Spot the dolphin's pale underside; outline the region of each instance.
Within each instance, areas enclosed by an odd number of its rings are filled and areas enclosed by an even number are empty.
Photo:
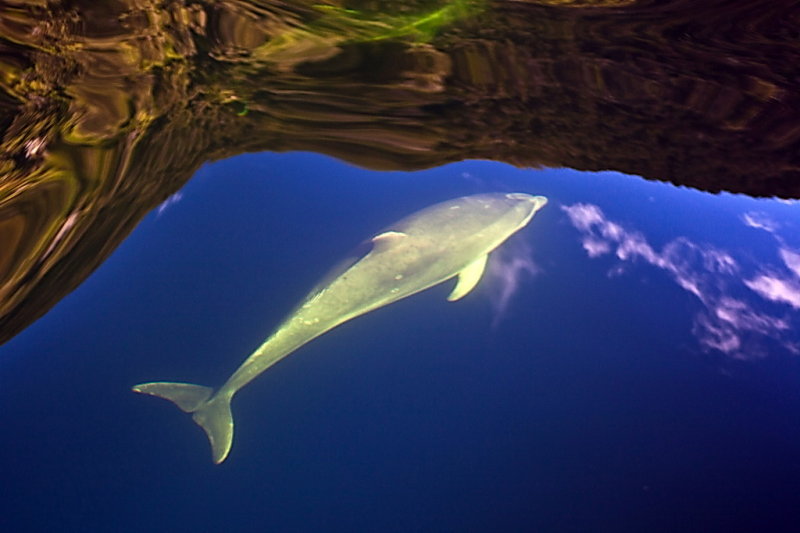
[[[236,392],[271,366],[314,338],[351,319],[456,277],[458,281],[447,299],[454,302],[469,293],[480,280],[489,254],[510,236],[525,226],[537,211],[547,203],[546,198],[522,193],[493,193],[462,197],[426,208],[396,223],[368,241],[371,249],[338,275],[329,276],[330,282],[319,285],[257,350],[248,357],[244,362],[216,392],[211,388],[187,383],[161,382],[142,383],[133,387],[133,391],[170,400],[185,412],[191,413],[194,420],[206,433],[210,442],[214,462],[221,463],[230,451],[233,435],[233,420],[229,404]]]

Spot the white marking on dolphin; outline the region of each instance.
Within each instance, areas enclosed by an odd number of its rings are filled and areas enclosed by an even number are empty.
[[[263,344],[247,358],[244,362],[216,392],[211,388],[187,383],[153,382],[135,385],[133,391],[170,400],[185,412],[192,413],[194,421],[203,428],[210,442],[214,463],[221,463],[229,454],[233,437],[233,420],[229,404],[236,392],[274,364],[313,339],[351,319],[424,290],[454,277],[459,278],[447,300],[454,301],[467,295],[480,281],[489,254],[513,234],[525,226],[539,209],[547,203],[547,198],[523,193],[490,193],[463,197],[437,204],[404,218],[369,240],[369,251],[326,278],[329,282],[318,285]]]

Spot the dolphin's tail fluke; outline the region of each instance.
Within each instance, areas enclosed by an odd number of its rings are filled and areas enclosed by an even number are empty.
[[[131,389],[135,392],[159,397],[172,401],[184,412],[191,413],[193,419],[205,432],[211,445],[213,460],[218,464],[225,460],[230,450],[233,436],[233,421],[230,405],[231,396],[225,395],[213,395],[213,389],[203,386],[185,383],[169,382],[153,382],[136,385]]]

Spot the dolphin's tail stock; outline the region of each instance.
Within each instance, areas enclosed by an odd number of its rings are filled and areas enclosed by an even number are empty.
[[[176,404],[183,412],[192,413],[192,418],[205,432],[211,445],[213,461],[218,464],[225,460],[230,450],[233,436],[233,420],[230,408],[231,397],[227,395],[214,395],[212,388],[193,384],[173,382],[152,382],[136,385],[131,389],[135,392],[155,396],[169,400]]]

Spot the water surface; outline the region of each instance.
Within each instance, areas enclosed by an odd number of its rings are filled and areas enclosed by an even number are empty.
[[[149,214],[113,255],[83,285],[1,350],[0,422],[6,436],[0,467],[7,488],[0,523],[8,531],[405,531],[794,531],[800,522],[800,342],[797,333],[800,303],[800,220],[797,203],[702,193],[613,173],[584,174],[568,170],[524,170],[497,163],[469,161],[414,173],[375,173],[312,154],[254,154],[205,165],[180,193]],[[128,387],[143,380],[166,379],[217,385],[257,346],[324,273],[364,238],[414,210],[457,196],[500,189],[546,195],[551,202],[497,254],[479,288],[459,302],[447,303],[448,283],[350,322],[311,343],[260,377],[236,398],[237,433],[231,455],[223,465],[213,466],[204,435],[187,417],[165,402],[132,394]]]

